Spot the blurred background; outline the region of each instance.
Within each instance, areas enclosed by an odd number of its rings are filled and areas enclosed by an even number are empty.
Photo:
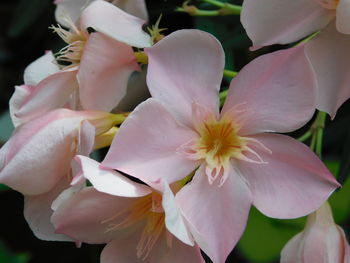
[[[4,144],[11,134],[13,130],[8,113],[8,102],[14,90],[14,86],[23,84],[23,71],[28,64],[44,54],[45,50],[52,50],[56,52],[65,45],[58,36],[52,33],[48,27],[56,23],[54,19],[54,6],[51,0],[1,0],[0,5],[0,18],[1,22],[0,45],[0,146]],[[23,199],[22,195],[0,184],[0,263],[74,263],[72,262],[98,263],[101,246],[83,244],[82,248],[77,249],[73,243],[41,241],[34,236],[23,217]],[[198,28],[214,34],[221,42],[225,50],[226,56],[226,69],[238,71],[256,56],[286,47],[280,46],[269,47],[253,52],[249,52],[250,41],[247,37],[239,21],[239,16],[203,17],[192,17],[187,14],[174,12],[175,8],[182,5],[182,1],[174,0],[146,0],[150,18],[149,24],[154,24],[160,15],[163,14],[160,27],[168,29],[163,33],[168,34],[178,29],[189,28]],[[241,240],[226,262],[278,263],[280,250],[288,240],[303,229],[305,218],[290,220],[276,220],[265,217],[253,207],[249,219],[247,228]],[[349,240],[350,196],[350,183],[347,177],[350,172],[350,102],[343,105],[334,121],[328,121],[325,132],[324,155],[324,160],[333,173],[344,186],[331,196],[331,202],[336,222],[342,226],[346,232]],[[191,2],[202,9],[216,9],[206,4],[195,1]],[[307,130],[307,126],[301,130],[290,135],[297,137]],[[222,85],[223,90],[228,87],[230,79],[224,79]],[[242,1],[226,1],[240,5]]]

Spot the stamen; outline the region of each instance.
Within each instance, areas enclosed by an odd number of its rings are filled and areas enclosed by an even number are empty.
[[[87,36],[77,28],[73,21],[67,16],[64,16],[63,19],[69,26],[71,30],[66,30],[59,25],[55,26],[48,27],[53,30],[53,32],[58,34],[64,42],[68,44],[68,45],[60,50],[57,54],[56,60],[59,62],[68,62],[72,64],[66,67],[70,67],[78,65],[80,62],[84,48],[87,38]]]

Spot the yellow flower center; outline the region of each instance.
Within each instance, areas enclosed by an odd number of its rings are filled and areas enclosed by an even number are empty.
[[[137,257],[144,260],[148,257],[153,247],[165,229],[165,216],[164,211],[162,207],[162,197],[158,192],[153,192],[146,196],[141,198],[131,206],[125,209],[120,211],[115,215],[108,219],[103,221],[102,223],[108,223],[108,227],[106,231],[111,231],[123,229],[130,227],[137,224],[140,220],[146,220],[146,224],[143,230],[139,241],[136,247],[137,253]],[[169,236],[168,240],[168,246],[171,246],[171,236]]]
[[[218,120],[217,120],[213,114],[207,112],[202,106],[194,105],[194,111],[195,129],[198,135],[198,138],[188,142],[177,149],[177,152],[183,154],[188,158],[194,160],[201,160],[205,161],[205,172],[211,185],[219,177],[219,182],[218,187],[222,186],[234,168],[232,161],[237,160],[260,164],[267,164],[254,149],[262,150],[271,154],[271,151],[255,138],[248,136],[241,136],[240,131],[245,112],[247,112],[244,108],[240,109],[243,104],[231,109]],[[197,116],[201,120],[198,124]]]

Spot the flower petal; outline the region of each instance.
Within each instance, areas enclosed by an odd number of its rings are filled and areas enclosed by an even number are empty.
[[[179,30],[164,38],[152,47],[145,50],[148,55],[149,64],[148,66],[147,83],[152,96],[160,101],[168,110],[174,114],[180,122],[190,126],[192,115],[192,102],[207,106],[216,115],[218,115],[219,105],[218,94],[222,78],[224,66],[224,55],[222,47],[218,40],[208,33],[197,30]]]
[[[139,69],[132,48],[125,44],[114,40],[97,32],[95,33],[91,33],[85,46],[83,55],[80,64],[79,72],[77,76],[80,88],[80,98],[83,108],[89,110],[96,110],[111,111],[126,94],[128,80],[132,72]]]
[[[107,2],[103,1],[93,1],[83,12],[80,19],[80,24],[82,29],[86,29],[91,27],[98,32],[102,33],[114,39],[131,46],[141,48],[147,47],[151,46],[151,37],[142,30],[142,27],[145,21],[137,17],[135,17],[125,12],[113,5]]]
[[[62,109],[47,114],[40,118],[34,120],[19,127],[10,139],[0,151],[0,160],[4,160],[0,168],[0,181],[25,195],[35,195],[42,194],[50,190],[68,171],[70,167],[70,162],[74,154],[76,143],[76,139],[82,118],[81,116],[75,114],[71,111]]]
[[[131,262],[136,263],[168,263],[166,262],[177,263],[189,262],[198,263],[205,263],[200,253],[198,246],[192,247],[185,244],[171,236],[171,248],[167,244],[167,235],[171,235],[165,231],[163,232],[149,254],[145,259],[137,257],[137,251],[136,247],[140,239],[141,234],[135,231],[136,232],[128,236],[123,239],[119,238],[115,239],[106,246],[102,252],[101,257],[101,263],[127,263]]]
[[[21,122],[26,122],[33,119],[45,114],[51,110],[63,107],[69,100],[71,94],[78,88],[76,78],[76,70],[69,70],[67,71],[61,71],[53,74],[43,80],[36,86],[31,88],[31,91],[22,102],[22,104],[15,107],[18,110],[12,114]]]
[[[59,71],[59,66],[55,63],[55,58],[50,50],[47,53],[36,60],[27,66],[24,72],[24,81],[25,85],[34,86],[50,75],[55,73]]]
[[[150,187],[132,181],[127,178],[119,173],[113,170],[101,169],[99,163],[87,157],[83,156],[78,156],[74,159],[80,164],[85,178],[87,178],[98,191],[109,194],[117,196],[128,197],[139,197],[144,196],[151,193],[152,191]]]
[[[245,121],[240,133],[243,134],[251,134],[263,132],[289,132],[299,128],[311,119],[315,108],[316,90],[314,76],[311,66],[305,54],[304,46],[279,51],[258,57],[247,65],[241,71],[231,82],[229,92],[225,103],[222,112],[224,114],[234,107],[242,103],[247,111],[244,115]]]
[[[125,121],[122,125],[112,144],[106,157],[102,163],[102,167],[111,168],[116,169],[140,179],[145,182],[153,182],[157,181],[161,178],[165,178],[170,183],[182,179],[195,169],[198,163],[190,160],[181,154],[177,154],[177,148],[196,137],[196,133],[178,124],[168,111],[156,100],[151,98],[139,105]]]
[[[138,17],[145,20],[148,20],[148,14],[146,6],[145,0],[115,0],[111,3],[113,3],[120,8],[130,14]]]
[[[242,24],[253,43],[253,45],[259,47],[274,44],[285,44],[297,41],[323,28],[335,17],[333,12],[322,7],[317,1],[309,0],[258,0],[244,0],[242,8],[241,19]]]
[[[251,194],[247,186],[237,174],[232,173],[220,188],[217,183],[210,185],[205,172],[205,167],[203,164],[197,171],[191,182],[179,191],[176,196],[177,203],[186,219],[189,223],[196,242],[205,253],[210,257],[213,262],[223,263],[240,238],[245,228],[252,199]]]
[[[35,236],[42,240],[53,241],[73,241],[65,235],[57,234],[55,233],[55,229],[50,220],[53,211],[51,208],[51,204],[55,199],[64,189],[69,187],[69,181],[67,177],[63,177],[55,186],[52,190],[44,194],[31,196],[25,196],[24,201],[24,216]]]
[[[192,235],[191,235],[184,219],[176,203],[174,195],[168,184],[163,180],[164,193],[163,191],[162,204],[165,215],[165,224],[169,232],[170,232],[180,240],[187,245],[194,246],[194,241]]]
[[[27,100],[34,88],[33,86],[21,85],[22,86],[17,86],[15,87],[15,91],[10,99],[9,104],[9,109],[12,122],[14,126],[15,127],[16,127],[26,122],[26,118],[17,118],[16,114],[19,110],[23,103],[23,102]]]
[[[94,0],[55,0],[56,7],[55,14],[55,18],[58,23],[68,28],[70,28],[71,25],[66,21],[66,17],[69,17],[73,22],[77,22],[84,8]]]
[[[344,34],[350,34],[350,26],[348,22],[350,15],[350,1],[348,0],[339,0],[336,11],[336,27],[338,31]]]
[[[242,175],[248,182],[254,198],[253,203],[261,212],[270,217],[277,218],[293,218],[303,216],[315,210],[321,206],[335,189],[340,186],[324,165],[314,153],[305,145],[287,136],[275,134],[266,134],[252,137],[273,152],[271,153],[254,148],[259,155],[266,164],[257,164],[240,161],[238,167]]]
[[[306,44],[306,53],[310,60],[315,72],[318,85],[318,89],[317,108],[330,114],[334,118],[338,109],[350,96],[350,76],[347,69],[350,67],[350,53],[348,48],[350,44],[350,36],[338,32],[332,22],[328,27],[323,30],[319,35]]]
[[[93,244],[96,243],[106,243],[112,240],[117,233],[114,231],[108,231],[110,226],[108,221],[121,210],[130,206],[134,202],[139,199],[133,198],[124,198],[106,194],[96,191],[93,187],[88,187],[75,194],[55,211],[51,219],[56,228],[56,232],[69,236],[75,240]]]

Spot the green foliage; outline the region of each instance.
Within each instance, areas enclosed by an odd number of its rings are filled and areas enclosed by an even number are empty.
[[[7,263],[25,263],[29,261],[30,257],[28,254],[24,253],[15,254],[10,251],[9,250],[1,240],[0,242],[0,262]]]

